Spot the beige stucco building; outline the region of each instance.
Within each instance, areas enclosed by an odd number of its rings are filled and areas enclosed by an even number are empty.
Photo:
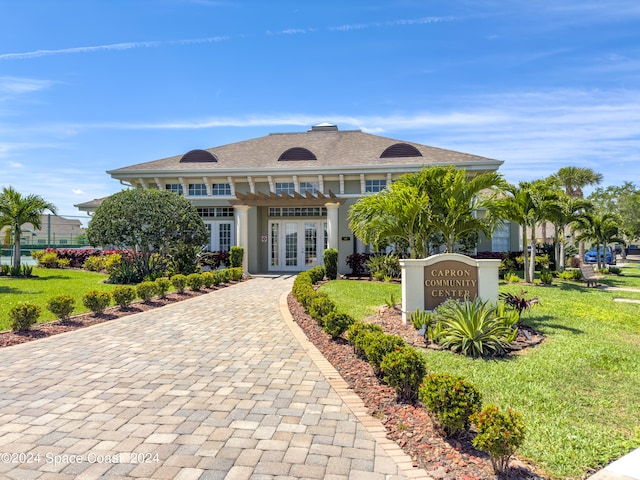
[[[492,159],[369,134],[356,130],[342,131],[335,125],[319,124],[304,132],[294,133],[279,133],[203,150],[193,150],[185,154],[110,170],[109,175],[127,185],[138,188],[169,190],[182,194],[193,203],[211,232],[209,248],[213,251],[227,249],[232,245],[244,246],[245,252],[245,269],[249,272],[301,271],[322,263],[322,253],[326,247],[339,249],[339,272],[350,273],[345,259],[352,253],[365,251],[365,247],[350,231],[347,220],[348,210],[361,196],[380,191],[402,174],[421,170],[424,166],[451,165],[473,172],[497,170],[503,162]],[[484,239],[478,250],[511,250],[511,245],[517,246],[517,231],[507,225],[490,240]],[[78,205],[81,210],[90,211],[99,205],[100,200]]]

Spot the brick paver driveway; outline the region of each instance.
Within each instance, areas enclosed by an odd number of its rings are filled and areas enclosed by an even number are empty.
[[[74,332],[0,350],[0,477],[16,479],[84,479],[111,478],[196,479],[300,479],[382,479],[403,478],[402,458],[376,440],[376,434],[362,425],[367,421],[345,403],[313,359],[298,332],[290,330],[289,323],[280,313],[279,298],[292,287],[292,277],[260,277],[182,302]]]

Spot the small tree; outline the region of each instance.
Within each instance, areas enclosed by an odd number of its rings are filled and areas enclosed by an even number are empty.
[[[161,259],[167,259],[172,248],[179,245],[197,247],[206,244],[208,236],[206,228],[195,208],[187,199],[172,192],[156,190],[132,189],[119,192],[106,199],[96,211],[87,230],[87,236],[93,246],[110,246],[132,252],[130,259],[136,271],[136,282],[146,278],[153,278],[162,272],[166,263]]]

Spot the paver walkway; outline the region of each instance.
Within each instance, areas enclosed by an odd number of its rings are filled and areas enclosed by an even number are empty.
[[[256,278],[210,294],[74,332],[0,350],[0,479],[89,479],[142,478],[165,479],[394,479],[424,476],[424,471],[406,468],[408,457],[385,438],[382,425],[365,428],[367,414],[354,403],[347,405],[330,382],[337,380],[329,368],[315,365],[313,350],[280,313],[279,300],[292,285],[293,277]]]

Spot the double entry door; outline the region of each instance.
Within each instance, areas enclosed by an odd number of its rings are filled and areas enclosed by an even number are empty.
[[[327,241],[327,222],[323,220],[270,220],[269,225],[269,271],[303,271],[324,263],[322,257]]]

